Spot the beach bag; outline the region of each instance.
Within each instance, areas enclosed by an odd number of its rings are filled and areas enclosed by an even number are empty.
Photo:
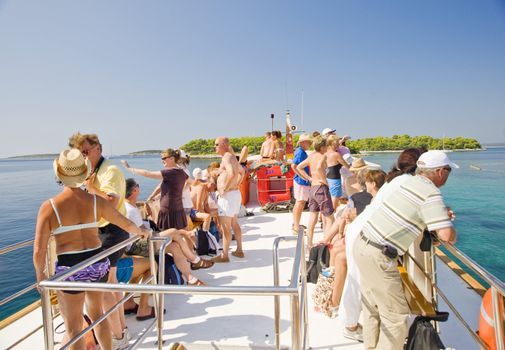
[[[314,292],[312,296],[314,303],[315,310],[322,313],[331,318],[334,317],[333,313],[333,309],[331,305],[331,301],[333,288],[334,278],[334,267],[331,267],[319,274]]]
[[[165,254],[165,263],[164,280],[164,284],[179,285],[184,285],[185,281],[181,271],[179,270],[175,264],[174,260],[172,256],[168,254]],[[158,260],[158,265],[159,263],[159,258]]]
[[[198,255],[216,255],[221,248],[219,244],[214,235],[207,231],[201,230],[203,229],[198,229],[196,235],[197,236],[196,243],[196,250]]]
[[[329,250],[327,245],[322,245],[313,246],[310,250],[309,256],[309,260],[307,263],[307,282],[312,283],[317,283],[318,278],[321,271],[329,266],[330,254]]]
[[[404,350],[438,350],[446,348],[442,342],[437,332],[430,321],[447,321],[449,313],[445,312],[437,312],[437,316],[417,316],[409,329],[408,340],[404,347]]]

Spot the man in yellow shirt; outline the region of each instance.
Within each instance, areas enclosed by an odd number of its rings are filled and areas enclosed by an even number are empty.
[[[85,183],[87,191],[108,200],[121,214],[126,215],[125,202],[125,197],[126,187],[125,178],[120,169],[102,156],[102,146],[96,134],[81,134],[78,132],[69,139],[69,146],[79,149],[85,158],[91,162],[92,168],[92,172]],[[113,224],[101,219],[99,223],[99,236],[102,242],[102,248],[107,249],[129,238],[128,232]],[[113,333],[113,347],[121,348],[122,345],[128,343],[128,335],[124,333],[127,330],[125,321],[123,308],[122,307],[110,315],[109,319]],[[108,283],[118,283],[116,275],[117,262],[126,249],[124,248],[108,256],[111,264]],[[121,299],[121,293],[104,293],[104,304],[107,309],[111,307]]]

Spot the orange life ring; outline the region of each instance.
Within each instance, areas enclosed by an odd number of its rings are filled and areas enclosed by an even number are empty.
[[[479,329],[479,335],[482,340],[488,345],[489,349],[493,350],[497,349],[496,343],[495,332],[495,323],[493,311],[493,297],[492,292],[490,287],[486,292],[483,298],[480,310]]]

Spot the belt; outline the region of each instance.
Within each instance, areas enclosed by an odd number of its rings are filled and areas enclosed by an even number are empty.
[[[382,244],[377,243],[371,240],[368,237],[367,238],[361,230],[360,235],[361,239],[365,241],[368,244],[382,251],[382,250],[384,247],[384,245]]]
[[[398,258],[398,253],[397,249],[389,245],[385,245],[374,242],[364,235],[364,234],[361,230],[360,235],[361,239],[366,243],[380,250],[383,254],[389,258],[394,259]]]

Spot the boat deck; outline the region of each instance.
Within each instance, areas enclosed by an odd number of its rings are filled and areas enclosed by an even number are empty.
[[[188,349],[273,349],[275,344],[274,317],[274,297],[245,296],[165,295],[166,314],[164,316],[164,348],[169,349],[173,343],[181,343]],[[211,286],[246,286],[273,285],[272,251],[274,239],[280,236],[291,236],[291,214],[265,214],[254,207],[254,216],[240,218],[243,234],[245,258],[241,259],[231,256],[231,263],[217,264],[210,269],[195,271],[195,275]],[[361,343],[344,338],[342,334],[342,326],[337,318],[331,319],[314,311],[312,299],[314,284],[308,284],[309,335],[308,342],[311,349],[329,349],[348,350],[364,348]],[[452,293],[466,305],[473,305],[466,317],[478,320],[479,297],[459,280],[455,280],[450,272],[439,260],[439,283],[450,287]],[[0,331],[0,349],[5,348],[42,323],[41,311],[40,307]],[[450,321],[442,326],[442,338],[446,346],[455,347],[459,349],[475,348],[474,343],[466,338],[460,328],[453,324],[457,322],[451,313]],[[280,263],[280,285],[288,285],[294,260],[295,241],[281,242],[279,247]],[[289,297],[281,297],[281,344],[283,349],[289,349],[291,343],[290,310]],[[40,330],[18,345],[13,349],[38,349],[42,347],[43,339],[42,330]],[[133,314],[126,317],[129,329],[134,337],[152,321],[137,322]],[[144,341],[138,348],[143,349],[156,349],[157,336],[155,329],[147,335]],[[315,231],[315,242],[323,234],[319,228]],[[62,322],[59,316],[53,324],[57,325]],[[308,213],[304,213],[303,223],[308,219]],[[56,340],[61,339],[61,335],[56,334]]]

